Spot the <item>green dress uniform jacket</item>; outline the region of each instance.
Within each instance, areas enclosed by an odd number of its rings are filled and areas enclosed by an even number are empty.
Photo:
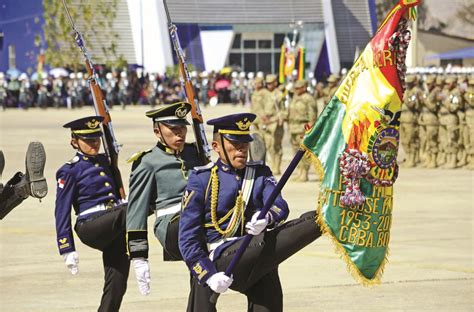
[[[176,153],[159,142],[154,148],[146,152],[138,153],[132,156],[133,164],[130,179],[128,205],[126,222],[127,236],[127,251],[131,259],[141,257],[148,258],[147,221],[148,217],[155,212],[156,218],[154,229],[155,235],[166,251],[166,239],[168,227],[172,220],[176,219],[181,209],[180,205],[183,192],[186,186],[189,172],[193,167],[200,165],[197,149],[194,144],[185,144],[182,152]]]

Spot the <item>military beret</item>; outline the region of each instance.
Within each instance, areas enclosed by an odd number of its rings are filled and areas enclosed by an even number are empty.
[[[250,134],[250,127],[252,123],[255,119],[257,115],[250,113],[239,113],[237,114],[232,114],[209,120],[206,124],[215,126],[214,127],[213,133],[219,133],[227,139],[232,141],[245,142],[249,142],[253,141],[253,137]]]
[[[276,75],[270,74],[266,76],[266,83],[269,84],[275,82],[277,78]]]
[[[294,88],[296,89],[306,87],[306,81],[302,79],[298,80],[294,83]]]
[[[192,108],[191,104],[187,102],[176,102],[178,103],[169,104],[157,109],[146,112],[146,116],[153,119],[154,122],[161,122],[166,124],[175,125],[189,125],[188,121],[186,120],[186,116]]]
[[[263,78],[258,76],[258,77],[255,78],[255,83],[263,83],[264,79],[263,81]]]
[[[70,128],[73,135],[83,138],[96,138],[101,137],[103,133],[99,124],[105,119],[101,116],[90,116],[78,119],[77,119],[63,125],[64,128]]]

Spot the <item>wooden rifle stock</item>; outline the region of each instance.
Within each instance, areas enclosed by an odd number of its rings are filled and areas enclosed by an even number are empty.
[[[125,191],[122,180],[120,171],[118,167],[118,159],[119,147],[113,131],[112,122],[107,103],[106,102],[101,88],[92,62],[83,43],[83,39],[82,36],[76,28],[73,21],[66,4],[65,0],[63,0],[63,4],[70,23],[73,30],[75,40],[84,56],[86,69],[89,77],[89,84],[94,104],[96,115],[102,116],[104,119],[102,123],[103,137],[102,135],[104,149],[109,161],[115,184],[117,193],[121,199],[125,199],[126,197]]]

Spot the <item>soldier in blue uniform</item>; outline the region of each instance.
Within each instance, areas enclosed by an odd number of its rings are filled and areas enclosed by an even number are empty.
[[[150,272],[148,258],[148,243],[147,222],[150,215],[155,213],[154,233],[163,247],[164,261],[171,261],[182,260],[178,245],[178,223],[182,195],[186,186],[190,169],[200,164],[197,149],[194,144],[185,143],[188,123],[185,117],[191,109],[191,104],[184,102],[178,102],[147,112],[146,116],[153,120],[153,129],[158,141],[154,147],[148,151],[136,153],[129,161],[134,161],[130,178],[130,190],[127,214],[127,241],[128,251],[134,267],[140,292],[146,296],[150,291]]]
[[[261,162],[247,162],[249,143],[252,139],[249,133],[249,128],[256,115],[247,113],[230,115],[208,121],[207,123],[214,126],[213,149],[220,156],[217,161],[206,166],[195,168],[189,178],[187,187],[182,199],[183,205],[179,227],[179,246],[184,259],[193,276],[191,293],[188,304],[188,311],[216,311],[215,306],[209,303],[208,286],[215,292],[224,293],[229,287],[246,295],[248,300],[248,311],[282,311],[283,295],[278,273],[278,265],[283,261],[319,237],[321,233],[315,221],[315,212],[311,211],[294,220],[284,223],[289,213],[287,202],[279,195],[264,219],[257,220],[257,216],[275,187],[276,181],[270,169]],[[224,272],[241,244],[241,238],[247,233],[253,235],[252,241],[234,270],[232,278],[225,276]],[[206,243],[202,244],[203,236]]]
[[[113,179],[108,160],[105,155],[99,153],[102,133],[100,125],[103,118],[99,116],[91,116],[72,121],[63,126],[71,129],[71,146],[78,151],[75,156],[58,170],[56,174],[57,183],[56,206],[55,211],[58,251],[63,257],[67,267],[73,275],[77,274],[79,261],[74,242],[71,221],[71,213],[72,207],[77,217],[74,228],[81,241],[87,246],[102,251],[105,281],[99,311],[119,311],[123,296],[126,291],[130,262],[126,254],[125,241],[125,228],[126,204],[120,204],[119,196]]]

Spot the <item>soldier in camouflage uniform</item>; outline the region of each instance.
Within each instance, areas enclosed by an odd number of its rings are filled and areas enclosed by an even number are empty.
[[[420,108],[420,104],[422,101],[422,91],[416,84],[416,77],[412,75],[406,77],[406,88],[404,96],[404,104],[402,107],[402,111],[400,119],[400,125],[401,143],[406,154],[407,160],[405,164],[408,167],[412,167],[416,166],[418,155],[419,142],[418,137],[418,125],[417,121]]]
[[[422,108],[419,119],[419,124],[422,129],[423,134],[420,138],[420,144],[425,156],[423,166],[427,168],[437,168],[438,140],[438,135],[439,123],[437,114],[439,105],[438,104],[437,96],[441,89],[435,86],[436,76],[430,76],[425,80],[427,91],[422,102]]]
[[[272,94],[268,89],[264,87],[264,81],[262,77],[256,77],[254,83],[255,81],[255,89],[251,97],[251,112],[257,116],[253,125],[259,135],[264,139],[265,145],[267,149],[273,138],[270,138],[271,133],[271,129],[267,130],[267,128],[271,121],[274,121],[273,117],[278,117],[278,115],[270,115],[267,113],[271,110],[274,110],[275,105],[274,98]]]
[[[328,105],[328,104],[331,100],[337,89],[337,86],[339,81],[339,77],[335,75],[331,74],[327,80],[327,86],[321,91],[323,91],[324,101],[324,106]]]
[[[317,117],[317,105],[314,99],[306,90],[307,86],[305,80],[297,80],[294,86],[295,92],[292,100],[290,103],[288,111],[288,125],[291,138],[291,142],[294,154],[300,147],[305,130],[305,124],[311,124],[315,122]],[[292,180],[302,182],[308,181],[308,173],[310,165],[309,161],[307,159],[303,159],[298,166],[299,168],[299,175]]]
[[[261,104],[268,105],[260,108],[259,112],[261,115],[260,123],[261,121],[260,131],[265,143],[266,149],[271,160],[272,174],[277,175],[281,174],[280,170],[282,155],[282,141],[284,133],[283,122],[286,117],[286,113],[284,105],[284,95],[277,87],[277,77],[274,75],[267,75],[266,80],[267,88],[271,95],[272,101],[261,101]]]
[[[468,162],[467,167],[472,170],[474,167],[474,77],[470,77],[468,83],[468,87],[464,95],[465,104],[466,112],[465,110],[466,124],[466,128],[467,128],[465,132],[464,139]]]
[[[446,85],[443,90],[442,105],[439,111],[439,117],[441,133],[444,137],[441,140],[445,154],[443,155],[445,160],[444,164],[444,168],[449,169],[457,168],[457,156],[459,148],[460,126],[458,114],[463,104],[460,91],[456,86],[456,79],[453,77],[448,77],[445,81]]]
[[[459,120],[459,137],[458,148],[459,146],[458,153],[458,160],[457,167],[463,167],[467,165],[467,156],[468,132],[466,116],[466,104],[464,98],[465,98],[466,86],[465,81],[466,83],[466,76],[462,75],[457,78],[457,87],[459,90],[459,96],[461,100],[461,104],[459,109],[457,113]]]

